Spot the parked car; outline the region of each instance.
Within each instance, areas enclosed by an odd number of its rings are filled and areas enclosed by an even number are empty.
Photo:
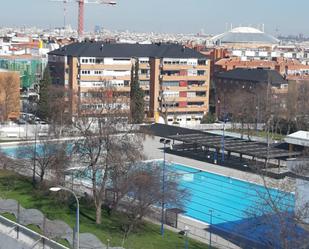
[[[17,123],[15,124],[22,125],[23,125],[27,123],[25,120],[21,119],[17,119],[15,122]]]

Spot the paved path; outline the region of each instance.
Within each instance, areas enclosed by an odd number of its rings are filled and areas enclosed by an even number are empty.
[[[50,220],[46,218],[44,220],[44,215],[39,210],[35,209],[26,209],[20,206],[18,212],[18,205],[17,201],[10,199],[0,199],[0,213],[9,213],[13,214],[17,218],[19,215],[19,223],[25,226],[32,224],[38,226],[44,233],[48,238],[57,239],[61,238],[67,240],[72,246],[73,242],[73,231],[71,227],[63,221],[59,220]],[[80,233],[80,249],[92,249],[94,248],[99,249],[106,249],[106,247],[95,235],[88,233]],[[0,232],[6,232],[5,229],[0,230]],[[109,247],[111,249],[115,249],[117,248]],[[1,228],[2,223],[0,227]]]

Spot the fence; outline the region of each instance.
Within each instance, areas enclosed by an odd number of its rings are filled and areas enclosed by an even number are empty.
[[[20,242],[21,246],[20,248],[25,248],[23,245],[28,245],[26,248],[39,249],[70,249],[44,236],[33,231],[22,225],[12,221],[2,216],[0,216],[0,226],[2,231],[0,232],[3,232],[8,236],[14,239],[16,240],[14,241]]]

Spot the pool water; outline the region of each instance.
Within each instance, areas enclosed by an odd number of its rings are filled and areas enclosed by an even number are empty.
[[[228,222],[233,222],[249,218],[253,208],[257,206],[261,203],[263,198],[260,196],[264,196],[268,193],[264,187],[259,185],[229,177],[224,176],[207,172],[200,172],[195,169],[178,164],[168,164],[167,167],[168,171],[175,172],[181,176],[180,181],[180,186],[188,190],[191,194],[191,199],[186,203],[185,207],[186,215],[196,219],[207,223],[218,224]],[[282,210],[286,210],[293,211],[294,203],[294,195],[274,189],[270,189],[269,194],[275,199],[281,199]],[[258,210],[254,213],[257,214]]]
[[[282,248],[280,244],[281,236],[281,232],[285,229],[298,235],[290,239],[290,243],[293,244],[297,238],[309,236],[309,234],[296,224],[293,218],[295,198],[294,194],[281,191],[276,189],[266,188],[264,186],[208,172],[201,172],[193,168],[179,164],[173,163],[167,165],[167,171],[172,174],[176,173],[180,178],[180,187],[187,189],[191,194],[191,199],[185,203],[185,215],[200,221],[210,224],[209,230],[237,243],[242,240],[246,248]],[[277,212],[275,213],[266,202],[272,199],[276,204]],[[283,222],[281,217],[285,217]]]
[[[18,146],[7,146],[1,147],[0,145],[0,151],[10,157],[14,158],[27,159],[31,159],[33,156],[34,149],[39,157],[39,155],[45,156],[43,155],[49,155],[56,151],[56,149],[60,149],[61,144],[56,144],[54,145],[51,143],[44,145],[40,144],[28,143],[30,144],[25,144]],[[66,151],[69,155],[71,153],[73,148],[73,144],[72,143],[68,143],[67,145],[66,143]],[[35,150],[35,146],[36,146],[36,150]]]

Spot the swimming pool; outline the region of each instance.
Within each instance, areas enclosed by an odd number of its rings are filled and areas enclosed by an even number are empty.
[[[44,145],[38,143],[35,145],[34,143],[29,143],[27,144],[18,145],[2,146],[0,144],[0,152],[1,152],[12,158],[26,159],[30,159],[33,157],[33,153],[36,145],[36,153],[38,155],[45,155],[52,154],[58,146],[61,146],[61,143],[52,145],[54,144],[51,143]],[[73,144],[71,143],[67,143],[66,146],[66,150],[69,155],[72,152]]]
[[[207,172],[200,172],[193,168],[178,164],[172,163],[174,164],[167,164],[168,171],[183,175],[180,179],[180,187],[187,189],[191,192],[191,197],[190,201],[186,203],[185,207],[186,215],[201,221],[208,223],[210,223],[211,214],[212,212],[212,224],[219,224],[225,222],[230,222],[237,221],[242,219],[249,218],[249,210],[261,202],[261,196],[266,193],[266,189],[262,186],[233,178]],[[290,194],[274,189],[270,189],[270,194],[275,198],[284,198],[282,205],[284,210],[289,209],[289,211],[293,211],[294,203],[294,195]]]
[[[272,244],[271,248],[281,248],[275,244],[280,240],[281,223],[278,220],[278,213],[282,213],[287,220],[284,224],[291,227],[291,231],[302,234],[303,230],[297,226],[295,226],[295,222],[289,222],[294,212],[295,197],[293,193],[289,193],[270,188],[266,189],[264,186],[213,173],[203,171],[201,172],[191,167],[175,163],[167,163],[167,172],[175,173],[180,176],[180,186],[188,190],[191,194],[191,198],[185,205],[185,216],[210,224],[211,231],[238,242],[239,240],[246,241],[245,244],[254,244],[252,248],[257,246],[261,249],[265,245]],[[270,199],[269,195],[274,201],[278,201],[276,208],[280,209],[276,215],[269,205],[265,205],[265,201]]]

